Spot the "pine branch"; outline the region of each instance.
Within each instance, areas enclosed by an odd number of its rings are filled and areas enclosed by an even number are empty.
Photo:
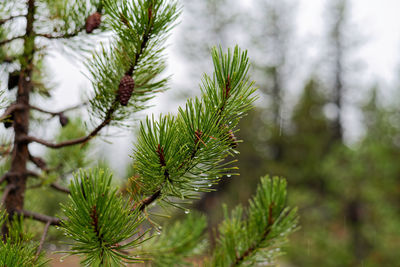
[[[65,141],[58,143],[52,143],[42,139],[31,136],[26,136],[21,139],[21,141],[30,142],[35,142],[41,144],[50,148],[57,149],[78,144],[86,143],[87,142],[94,137],[106,126],[111,122],[112,118],[112,114],[114,113],[115,109],[113,106],[108,112],[106,117],[103,122],[98,125],[95,129],[86,136],[78,138],[71,140]],[[114,102],[114,106],[115,104],[117,102]]]
[[[158,227],[159,234],[145,242],[138,253],[150,258],[148,261],[151,265],[156,267],[167,266],[188,266],[192,262],[194,257],[202,255],[207,246],[207,241],[205,237],[207,222],[205,216],[194,214],[188,214],[184,219],[177,221],[172,224],[168,224]]]
[[[201,192],[209,192],[212,184],[218,182],[219,177],[233,168],[228,165],[232,162],[222,163],[224,158],[231,154],[237,143],[232,130],[237,124],[239,120],[251,106],[254,99],[253,94],[255,90],[247,75],[248,69],[248,60],[246,52],[241,52],[237,46],[233,53],[230,49],[227,54],[223,54],[221,50],[213,49],[213,58],[215,69],[213,78],[206,76],[203,80],[202,93],[202,99],[188,100],[185,110],[180,107],[178,117],[166,116],[161,116],[158,121],[147,119],[146,123],[141,125],[138,143],[134,156],[136,163],[136,168],[139,178],[133,185],[140,188],[141,192],[145,197],[138,201],[133,208],[137,207],[141,210],[160,198],[171,204],[165,197],[176,197],[182,199],[193,199]]]
[[[271,232],[271,228],[273,224],[274,220],[272,216],[272,212],[273,202],[268,208],[268,223],[264,232],[260,240],[254,243],[245,251],[241,254],[240,255],[236,255],[235,262],[230,267],[237,266],[252,254],[256,252],[256,251],[267,238],[269,233]]]
[[[296,209],[291,209],[286,206],[286,182],[282,179],[276,177],[271,179],[267,176],[262,178],[255,195],[249,202],[249,208],[243,209],[240,205],[228,216],[225,206],[225,219],[219,227],[219,233],[218,244],[213,254],[212,263],[213,266],[252,266],[259,262],[267,262],[271,265],[280,253],[281,247],[287,240],[287,236],[297,229],[298,218]]]
[[[111,176],[108,172],[101,169],[96,169],[89,172],[82,171],[75,176],[70,186],[70,204],[63,206],[67,217],[62,223],[62,230],[75,241],[72,245],[70,254],[82,254],[85,258],[81,263],[90,266],[98,266],[103,264],[107,266],[119,265],[123,262],[138,262],[138,259],[126,254],[124,250],[136,247],[142,242],[142,236],[138,234],[138,228],[144,219],[138,217],[138,213],[130,211],[128,204],[122,196],[117,193],[117,189],[111,186]]]
[[[103,103],[94,103],[97,101],[96,96],[91,102],[92,106],[97,105],[104,107],[105,106],[110,106],[105,114],[105,116],[101,124],[94,129],[89,135],[79,138],[72,140],[65,141],[60,143],[52,143],[42,139],[36,137],[30,136],[26,136],[20,141],[29,142],[35,142],[43,145],[48,147],[56,149],[64,147],[78,144],[85,143],[98,134],[101,130],[103,128],[111,123],[112,119],[116,119],[114,114],[117,110],[118,106],[118,95],[116,99],[114,90],[114,99],[111,105]],[[134,53],[135,62],[129,62],[130,67],[127,72],[131,76],[141,62],[139,60],[144,54],[149,41],[156,36],[152,30],[154,30],[150,22],[147,26],[150,28],[145,32],[143,39],[139,43],[140,48]],[[109,2],[107,8],[111,9],[112,8],[110,3]],[[167,24],[169,21],[165,21],[162,23]],[[104,99],[104,93],[103,95],[101,99]],[[152,18],[151,21],[156,18]],[[160,51],[156,51],[157,54]],[[111,59],[115,61],[115,58]],[[127,61],[126,57],[124,60]]]

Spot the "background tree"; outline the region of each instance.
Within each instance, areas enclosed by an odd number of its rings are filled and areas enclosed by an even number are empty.
[[[290,48],[300,26],[294,24],[292,32],[289,24],[278,24],[281,28],[274,28],[274,22],[288,18],[294,22],[293,6],[286,8],[282,1],[252,1],[252,7],[261,14],[252,11],[253,27],[246,26],[245,31],[239,31],[239,22],[235,38],[239,40],[252,40],[256,43],[246,43],[255,58],[255,66],[266,67],[252,70],[256,76],[262,92],[271,93],[274,80],[272,74],[281,74],[281,87],[286,104],[275,98],[278,108],[285,111],[282,127],[273,122],[274,113],[268,97],[262,97],[246,119],[242,121],[237,137],[249,141],[239,144],[239,170],[247,177],[236,177],[208,202],[199,202],[204,206],[218,205],[221,201],[232,205],[247,199],[255,185],[255,181],[248,178],[247,174],[261,172],[288,177],[291,193],[288,201],[299,206],[302,229],[293,235],[288,254],[283,260],[294,266],[390,266],[398,261],[395,242],[399,220],[394,214],[397,210],[397,202],[393,202],[398,187],[396,162],[399,145],[395,141],[398,132],[397,93],[398,88],[391,92],[388,100],[382,92],[388,89],[382,84],[376,88],[375,96],[368,90],[371,85],[362,84],[357,77],[366,77],[354,72],[351,62],[361,49],[355,49],[354,36],[360,36],[350,24],[356,12],[350,8],[355,1],[340,1],[327,1],[324,14],[325,26],[321,35],[307,38],[307,45],[318,43],[318,37],[325,40],[319,49],[318,63],[312,62],[311,56],[302,58],[301,68],[290,68],[298,59],[287,51],[283,67],[275,68],[271,57],[281,54],[280,48]],[[279,33],[288,40],[288,46],[270,46],[276,35],[273,30],[283,30]],[[348,116],[356,116],[360,112],[359,126],[348,125]],[[296,43],[296,54],[309,55],[302,43]],[[282,152],[276,159],[273,147],[278,141]],[[347,137],[355,130],[363,133],[355,140]],[[303,81],[300,77],[309,65],[311,69]],[[249,13],[244,8],[232,21]],[[201,21],[206,18],[197,17],[193,12],[193,21]],[[202,30],[201,23],[194,25],[198,32]],[[285,70],[279,73],[267,71],[272,65],[272,70]],[[276,11],[266,12],[262,4]],[[375,99],[368,104],[366,109],[364,103],[369,99]],[[225,1],[217,1],[223,9]],[[197,47],[192,47],[195,55]],[[226,39],[232,38],[230,34]]]
[[[101,166],[86,168],[90,163],[86,158],[90,142],[110,125],[121,127],[137,111],[145,109],[147,100],[166,88],[167,79],[160,76],[166,66],[163,54],[166,36],[173,27],[180,12],[176,2],[167,0],[105,1],[30,0],[1,4],[2,18],[2,63],[6,65],[9,94],[15,94],[0,119],[12,132],[13,140],[6,144],[2,169],[2,202],[5,208],[0,215],[3,239],[0,243],[0,263],[5,266],[27,265],[40,266],[47,264],[42,249],[50,226],[57,225],[69,240],[69,254],[82,256],[81,264],[87,266],[116,266],[143,261],[159,266],[188,263],[196,254],[203,253],[204,264],[212,266],[235,266],[274,261],[288,235],[296,229],[297,221],[296,210],[286,207],[286,183],[283,179],[264,177],[256,193],[249,203],[248,208],[237,207],[231,214],[225,210],[225,219],[218,230],[217,250],[204,256],[204,219],[196,215],[167,228],[159,238],[153,232],[162,232],[151,207],[156,203],[163,208],[178,207],[189,213],[186,202],[198,197],[200,192],[208,192],[222,177],[236,169],[232,160],[226,161],[227,156],[237,153],[235,131],[240,119],[249,111],[256,97],[254,84],[249,77],[249,59],[246,52],[236,47],[225,52],[220,48],[211,49],[214,71],[212,75],[204,75],[200,86],[201,97],[191,99],[175,114],[160,115],[158,119],[149,116],[140,126],[138,139],[132,156],[134,160],[133,175],[122,192],[112,182],[112,174]],[[50,111],[40,106],[42,97],[51,98],[51,92],[43,72],[43,58],[49,46],[59,41],[76,50],[77,56],[86,57],[80,51],[96,49],[87,64],[93,89],[87,102],[66,110]],[[60,211],[51,205],[31,206],[35,211],[27,209],[25,198],[31,196],[26,192],[42,186],[43,195],[53,189],[70,195]],[[57,118],[63,128],[51,141],[36,136],[30,125],[46,125],[37,112]],[[46,224],[39,242],[24,229],[30,223],[23,217]],[[86,106],[91,123],[67,117],[66,112]],[[112,37],[94,48],[89,36],[97,35],[107,31]],[[40,144],[48,149],[45,157],[36,155],[30,144]],[[20,17],[27,23],[18,31],[11,31]],[[37,210],[48,211],[55,214],[42,214]],[[75,172],[72,179],[69,175],[71,171]],[[145,244],[148,239],[152,239],[152,243]],[[159,254],[161,249],[168,254]]]

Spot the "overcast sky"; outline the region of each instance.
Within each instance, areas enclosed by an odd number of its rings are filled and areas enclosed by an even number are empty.
[[[350,21],[354,31],[356,39],[362,40],[354,53],[357,62],[361,62],[356,80],[366,85],[376,81],[382,86],[382,91],[388,96],[397,81],[397,69],[400,59],[399,49],[400,39],[400,0],[351,0],[351,17]],[[326,12],[325,8],[329,0],[300,0],[296,10],[297,16],[293,18],[297,27],[296,34],[298,41],[307,40],[311,38],[312,42],[306,43],[308,56],[311,59],[319,57],[326,33]],[[57,109],[77,103],[82,96],[82,92],[90,86],[82,73],[83,69],[80,64],[66,59],[61,53],[52,53],[48,59],[52,67],[55,80],[59,83],[56,95],[56,103],[51,105]],[[168,72],[174,75],[172,81],[172,86],[186,77],[185,67],[178,59],[176,52],[178,50],[174,44],[179,29],[179,25],[173,32],[168,51],[169,65]],[[125,145],[132,140],[132,134],[126,131],[126,138],[112,140],[114,145],[105,145],[105,149],[111,151],[119,150],[125,154],[129,154],[133,145]],[[174,92],[169,92],[157,98],[152,103],[156,106],[149,111],[153,112],[159,112],[163,110],[171,110],[172,104],[166,101]],[[347,113],[346,124],[353,125],[348,136],[357,136],[357,114],[351,111]],[[244,2],[250,5],[252,1]],[[184,19],[181,24],[185,23]]]

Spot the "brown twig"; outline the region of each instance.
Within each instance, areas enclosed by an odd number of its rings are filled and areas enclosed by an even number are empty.
[[[0,117],[0,121],[4,120],[5,119],[9,116],[15,111],[20,109],[24,109],[26,106],[22,104],[14,104],[10,105]]]
[[[84,106],[88,104],[88,102],[84,102],[79,104],[65,109],[57,112],[48,111],[36,106],[31,105],[30,108],[37,111],[44,113],[49,114],[53,117],[58,116],[63,113],[76,109],[77,109]]]
[[[52,143],[42,139],[31,136],[25,136],[22,140],[22,141],[31,142],[35,142],[51,148],[57,149],[68,146],[85,143],[98,134],[101,130],[103,128],[109,124],[111,122],[112,118],[112,116],[113,112],[114,114],[116,101],[115,100],[110,109],[109,109],[103,122],[99,125],[90,133],[86,136],[75,139],[70,140],[58,143]]]
[[[15,189],[15,185],[14,184],[11,184],[7,185],[3,193],[3,195],[1,199],[1,203],[0,204],[2,204],[6,201],[5,200],[10,192],[11,191],[14,189]]]
[[[50,186],[54,189],[61,192],[69,194],[70,192],[71,191],[67,188],[63,187],[56,183],[52,183]]]
[[[8,21],[12,20],[16,18],[23,17],[27,16],[25,15],[14,15],[16,16],[11,16],[5,19],[0,19],[0,25],[1,25],[7,22]]]
[[[22,36],[16,36],[9,39],[4,40],[0,41],[0,46],[6,44],[15,40],[18,39],[24,38],[24,35],[20,35]]]
[[[37,213],[25,210],[20,210],[22,211],[18,211],[19,214],[24,216],[25,218],[29,218],[45,223],[50,223],[50,225],[60,225],[61,221],[61,219],[54,217],[49,216],[42,214]]]
[[[40,242],[39,246],[38,247],[34,261],[35,263],[38,258],[40,254],[45,240],[48,232],[49,227],[51,224],[51,223],[49,220],[46,224],[44,229],[43,232]]]
[[[47,167],[47,162],[46,164],[45,160],[40,157],[34,156],[29,153],[29,160],[37,166],[37,167],[46,172],[50,171],[49,170]]]
[[[40,33],[36,33],[36,36],[45,38],[50,39],[66,39],[75,37],[80,33],[84,31],[85,27],[85,25],[83,25],[83,26],[79,28],[73,32],[71,33],[67,33],[60,35],[55,35]]]

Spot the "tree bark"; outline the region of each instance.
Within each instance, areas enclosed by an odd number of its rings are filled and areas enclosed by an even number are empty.
[[[28,143],[21,141],[22,137],[27,135],[29,130],[29,99],[32,86],[31,81],[35,43],[35,37],[33,29],[34,16],[35,12],[35,0],[29,0],[27,4],[28,8],[28,12],[26,18],[26,34],[24,37],[24,50],[23,55],[20,61],[21,65],[21,69],[19,78],[16,104],[25,107],[14,111],[13,116],[14,120],[13,125],[15,135],[11,161],[11,166],[7,180],[8,185],[13,188],[7,195],[5,199],[5,207],[10,219],[11,220],[15,214],[23,209],[25,190],[26,190],[27,170],[27,163],[29,159]],[[4,238],[8,233],[8,229],[6,225],[3,225],[2,232]]]

